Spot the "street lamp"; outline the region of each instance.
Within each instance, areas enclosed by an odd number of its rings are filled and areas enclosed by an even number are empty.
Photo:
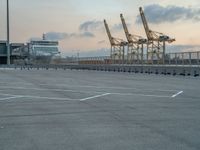
[[[10,31],[9,18],[9,0],[7,0],[7,65],[10,65]]]

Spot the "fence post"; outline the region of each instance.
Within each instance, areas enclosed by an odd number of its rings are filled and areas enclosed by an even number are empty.
[[[123,52],[122,57],[122,63],[124,66],[125,60],[125,46],[123,46],[123,49],[122,54]]]
[[[176,66],[178,62],[177,61],[177,53],[175,53],[175,60]]]
[[[189,52],[189,64],[192,65],[191,56],[191,52]]]

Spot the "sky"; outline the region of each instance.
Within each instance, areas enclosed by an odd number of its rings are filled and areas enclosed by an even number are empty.
[[[72,54],[77,52],[88,53],[88,51],[95,55],[101,51],[103,55],[109,51],[110,45],[103,23],[103,19],[106,19],[111,30],[112,36],[118,38],[126,40],[120,19],[120,13],[124,14],[130,33],[139,35],[146,37],[144,30],[139,14],[139,6],[143,7],[144,10],[151,29],[165,34],[176,39],[172,46],[173,51],[178,47],[182,49],[189,46],[196,48],[199,44],[200,38],[200,32],[199,28],[200,24],[200,0],[190,0],[185,1],[181,0],[108,0],[10,0],[10,34],[12,42],[21,42],[25,43],[32,39],[40,39],[45,32],[47,38],[51,40],[59,40],[60,45],[60,49],[63,55]],[[0,0],[0,40],[6,39],[6,0]]]

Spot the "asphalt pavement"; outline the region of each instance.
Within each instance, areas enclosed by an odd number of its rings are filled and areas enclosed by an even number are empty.
[[[200,78],[176,76],[154,75],[129,73],[71,70],[30,70],[0,69],[0,150],[200,150]]]

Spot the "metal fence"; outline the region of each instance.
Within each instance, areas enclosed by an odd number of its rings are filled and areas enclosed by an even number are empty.
[[[153,65],[151,64],[160,65],[158,64],[164,65],[162,64],[169,65],[200,65],[200,51],[196,52],[187,52],[171,53],[167,53],[165,56],[165,57],[164,61],[152,56],[149,60],[149,57],[147,60],[147,55],[145,54],[144,53],[143,57],[138,57],[136,56],[132,58],[134,59],[129,60],[125,55],[124,59],[114,58],[109,57],[111,56],[93,57],[85,57],[77,58],[70,62],[82,64],[128,64],[132,65],[137,64]]]

